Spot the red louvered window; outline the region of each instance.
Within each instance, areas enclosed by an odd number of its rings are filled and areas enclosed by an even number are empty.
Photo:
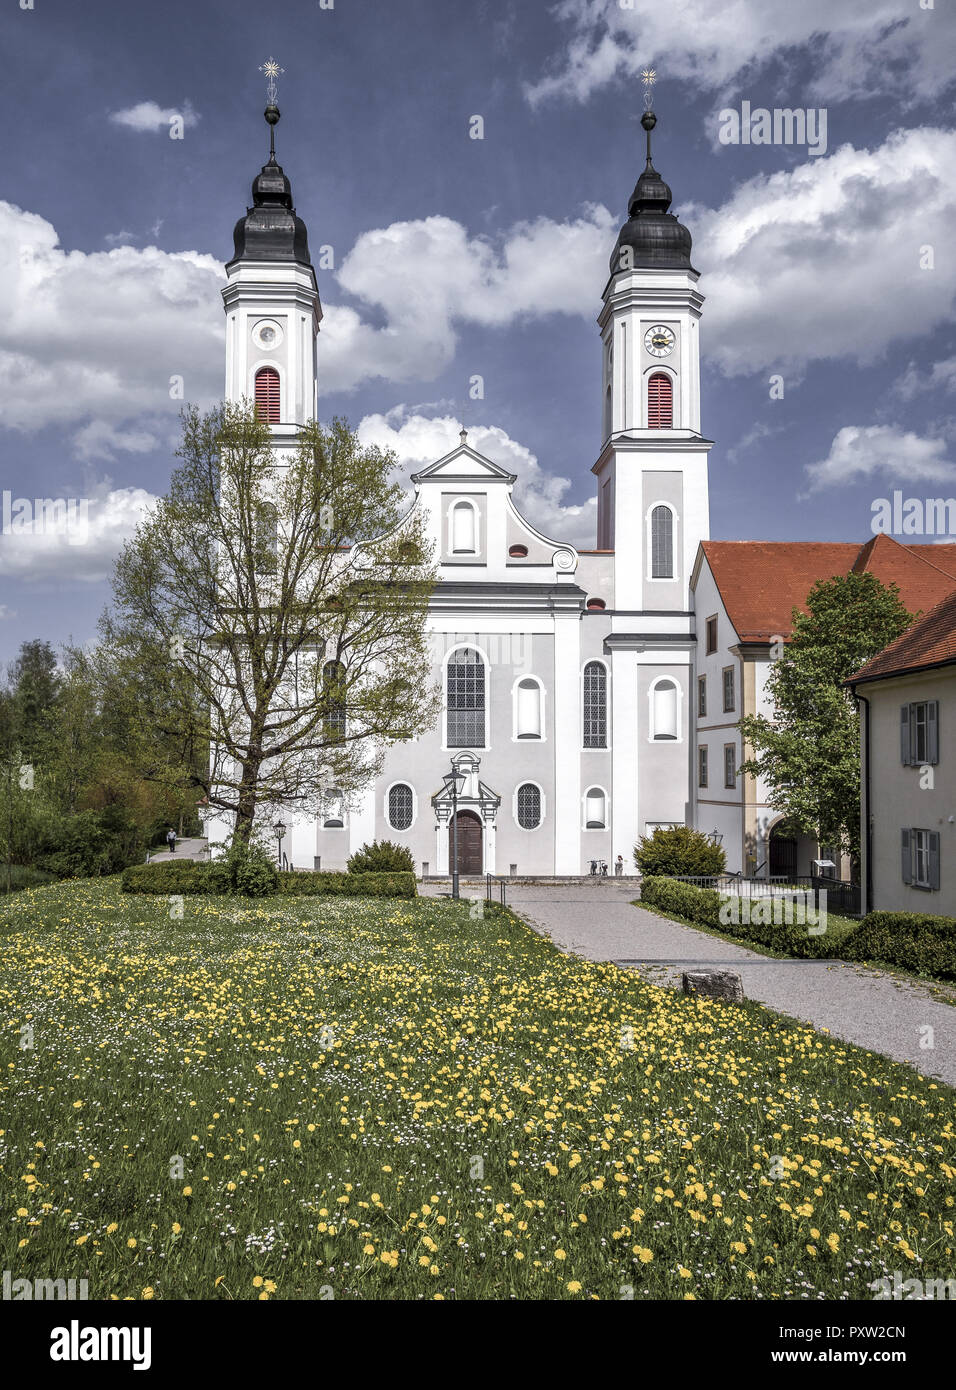
[[[274,368],[264,367],[257,372],[255,380],[255,405],[260,418],[269,423],[280,423],[280,381],[278,372]]]
[[[673,416],[672,381],[665,373],[656,372],[648,380],[648,429],[672,428]]]

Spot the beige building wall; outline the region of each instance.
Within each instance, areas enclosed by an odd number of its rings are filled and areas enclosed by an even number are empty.
[[[860,685],[857,692],[869,701],[870,733],[869,743],[872,901],[867,905],[873,910],[898,910],[956,916],[956,665]],[[900,728],[902,705],[922,701],[938,701],[938,762],[934,765],[905,766],[902,760]],[[939,833],[939,888],[935,890],[904,883],[902,867],[902,830],[915,828]]]

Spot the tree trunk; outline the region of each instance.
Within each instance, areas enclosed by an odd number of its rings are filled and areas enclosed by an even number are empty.
[[[235,839],[247,847],[251,840],[256,806],[256,790],[259,774],[259,761],[247,761],[242,764],[242,778],[240,786],[235,828]]]

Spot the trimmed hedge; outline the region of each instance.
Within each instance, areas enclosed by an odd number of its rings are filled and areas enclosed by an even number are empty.
[[[956,918],[905,912],[872,911],[863,919],[844,948],[846,959],[884,961],[916,973],[931,975],[938,979],[956,980]]]
[[[845,953],[847,940],[859,930],[855,923],[848,927],[841,923],[828,923],[826,932],[818,936],[810,935],[808,923],[780,923],[744,920],[744,911],[737,912],[738,921],[721,922],[720,905],[737,895],[721,893],[713,889],[703,889],[664,877],[652,877],[643,880],[641,886],[641,901],[742,941],[762,945],[798,958],[817,959],[839,957]],[[740,898],[741,910],[747,904],[752,914],[758,904],[772,904],[769,898]]]
[[[414,872],[315,872],[288,870],[279,873],[279,894],[299,896],[345,896],[413,898],[418,894]]]
[[[745,942],[763,945],[798,958],[835,958],[882,963],[938,979],[956,980],[956,918],[904,912],[872,911],[860,923],[828,922],[827,932],[819,936],[810,936],[806,923],[720,922],[720,904],[732,896],[659,876],[642,880],[640,901]],[[766,899],[749,899],[752,912],[755,903]]]
[[[121,885],[123,892],[162,895],[230,894],[231,889],[230,868],[222,861],[198,863],[190,860],[169,860],[157,863],[131,866],[123,871]],[[414,898],[418,892],[414,873],[376,873],[354,874],[332,872],[318,873],[291,870],[278,873],[278,894],[293,896],[348,896]]]

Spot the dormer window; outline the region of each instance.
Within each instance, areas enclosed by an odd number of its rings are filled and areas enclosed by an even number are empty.
[[[280,380],[278,371],[271,367],[262,367],[255,375],[255,407],[259,418],[270,424],[280,422]]]

